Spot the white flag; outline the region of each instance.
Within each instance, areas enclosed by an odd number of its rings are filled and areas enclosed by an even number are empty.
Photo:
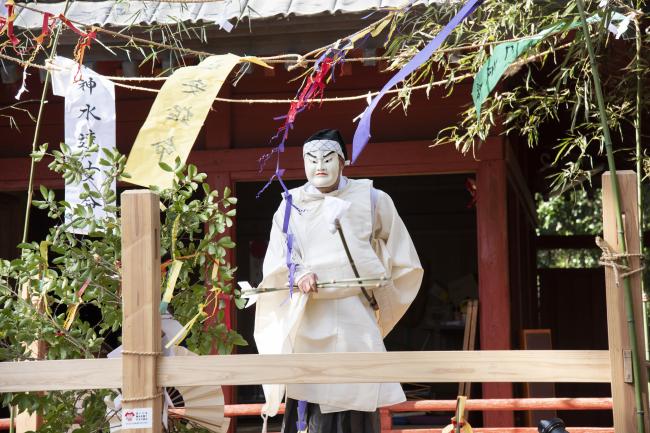
[[[101,148],[115,149],[116,136],[115,113],[115,94],[113,82],[83,66],[80,71],[78,64],[73,60],[59,56],[54,59],[54,69],[52,76],[53,94],[65,97],[65,142],[73,151],[87,149],[93,144],[98,145],[98,151],[91,154],[81,160],[88,174],[77,184],[65,183],[65,199],[73,208],[84,206],[91,207],[96,220],[106,216],[103,200],[92,197],[80,198],[80,194],[84,191],[84,183],[91,191],[99,193],[106,178],[105,168],[98,163],[102,155]],[[71,228],[73,233],[88,234],[88,227]],[[66,214],[66,223],[72,220],[72,211]],[[114,180],[111,188],[115,191],[116,186]]]

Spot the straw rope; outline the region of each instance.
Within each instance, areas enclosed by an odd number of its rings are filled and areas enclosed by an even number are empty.
[[[161,391],[155,394],[138,397],[122,398],[122,402],[133,402],[151,400],[161,397],[164,393]],[[138,351],[124,350],[121,351],[122,355],[148,356],[157,356],[163,353],[159,351]]]
[[[133,397],[127,398],[123,397],[122,400],[123,403],[128,402],[133,402],[151,400],[161,397],[164,393],[161,391],[155,394],[139,397]]]
[[[91,30],[109,35],[116,38],[120,38],[130,42],[137,42],[151,46],[155,46],[162,49],[177,51],[198,56],[211,56],[216,54],[214,53],[170,45],[126,34],[87,24],[74,20],[69,20],[74,24],[87,27],[91,27]],[[294,67],[300,66],[304,66],[308,63],[313,63],[318,60],[313,58],[307,58],[336,45],[338,41],[313,50],[303,55],[295,53],[280,54],[272,56],[258,57],[268,63],[290,64]],[[478,44],[470,44],[436,50],[437,53],[452,53],[489,47],[503,43],[515,42],[531,38],[531,36],[524,36],[494,41],[490,41]],[[344,58],[344,62],[360,62],[393,60],[394,58],[383,56],[369,56],[365,57]],[[368,30],[376,26],[383,21],[386,17],[381,19],[350,35],[343,39],[350,38],[357,34]],[[16,4],[16,6],[25,9],[44,15],[44,11],[22,4]],[[432,38],[435,36],[422,32],[418,32],[426,37]],[[166,0],[169,2],[188,2],[187,0],[183,1],[177,0]],[[205,0],[190,0],[190,2],[205,2]],[[207,0],[208,1],[223,1],[221,0]]]
[[[596,237],[596,244],[601,249],[602,254],[599,260],[600,265],[611,268],[613,270],[617,287],[620,286],[620,280],[635,274],[639,273],[645,269],[645,265],[641,265],[640,267],[633,269],[625,263],[630,257],[636,257],[643,261],[644,256],[642,254],[620,253],[614,252],[610,245],[600,237]]]
[[[461,81],[465,79],[473,77],[475,75],[470,73],[449,79],[429,83],[420,85],[387,90],[386,94],[392,94],[407,91],[425,89],[429,87],[435,87],[447,84]],[[221,102],[248,104],[285,104],[290,103],[296,99],[237,99],[216,97],[214,101]],[[345,102],[363,100],[377,95],[380,91],[375,91],[359,95],[339,97],[308,99],[307,101],[311,103],[340,102]],[[118,83],[114,83],[116,86],[132,90],[146,91],[153,93],[157,93],[161,90],[146,87],[130,85]]]
[[[268,63],[291,63],[294,68],[316,60],[306,58],[338,43],[333,43],[312,51],[304,55],[294,54],[284,54],[259,58]],[[159,89],[119,83],[121,82],[157,82],[164,81],[169,77],[130,77],[104,76],[112,81],[116,86],[132,90],[159,93]],[[92,26],[93,30],[129,40],[157,46],[167,49],[178,50],[188,53],[203,56],[215,55],[208,52],[192,50],[159,43],[145,39],[139,38]],[[391,89],[385,93],[392,94],[432,88],[457,82],[473,77],[474,74],[469,73],[454,78],[432,82],[420,85]],[[216,97],[215,101],[221,102],[247,104],[285,104],[290,103],[296,99],[239,99]],[[518,37],[499,41],[487,42],[483,44],[467,45],[438,50],[437,53],[455,52],[469,50],[509,42],[515,42],[530,37]],[[354,96],[312,99],[308,102],[322,103],[327,102],[345,102],[363,100],[380,93],[376,91]],[[513,62],[510,68],[515,69],[521,65],[535,61],[557,50],[568,47],[572,43],[567,43]],[[46,70],[53,69],[52,65],[42,65],[16,58],[0,53],[0,58],[15,62],[24,68],[29,67]],[[371,56],[365,57],[345,58],[345,62],[381,61],[395,59],[385,56]],[[28,6],[16,5],[42,14],[42,11]],[[359,31],[360,32],[377,25],[382,19]],[[71,21],[76,24],[84,25],[82,22]],[[290,56],[294,59],[286,59]],[[359,32],[355,32],[351,37]]]
[[[159,89],[120,83],[119,81],[148,81],[153,82],[164,81],[169,77],[128,77],[106,76],[104,77],[112,81],[116,86],[128,89],[153,93],[159,93]],[[388,94],[393,94],[407,91],[420,90],[441,86],[462,81],[473,77],[474,73],[470,73],[444,80],[436,81],[420,85],[391,89],[386,92]],[[239,99],[216,97],[214,101],[221,102],[247,104],[283,104],[290,103],[296,99],[291,98],[281,99]],[[310,99],[309,102],[321,103],[338,102],[345,102],[363,100],[377,95],[380,91],[376,91],[358,95],[343,97],[336,97],[317,99]],[[523,65],[537,60],[557,50],[566,48],[572,44],[567,43],[531,56],[516,61],[511,64],[510,68],[516,68]],[[54,68],[50,65],[42,65],[29,62],[0,53],[0,58],[15,62],[23,67],[32,67],[46,70]]]

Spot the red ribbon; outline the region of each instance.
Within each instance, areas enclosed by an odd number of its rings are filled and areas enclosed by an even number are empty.
[[[84,37],[88,35],[73,25],[71,21],[68,19],[62,14],[61,13],[58,17],[64,24],[74,32],[80,36]]]
[[[79,63],[79,67],[75,76],[75,81],[79,75],[80,70],[83,63],[83,59],[86,48],[90,47],[91,43],[96,37],[96,31],[92,31],[85,33],[79,29],[67,18],[63,15],[61,13],[58,17],[67,27],[80,36],[80,38],[74,50],[75,60]]]
[[[44,12],[43,17],[42,26],[40,35],[33,39],[39,44],[43,43],[46,36],[48,36],[51,32],[51,27],[57,19],[54,15],[48,12]],[[52,20],[52,23],[49,22]]]
[[[14,34],[14,6],[13,2],[6,2],[7,14],[7,34],[9,39],[14,47],[16,47],[20,41]]]
[[[83,61],[85,50],[91,46],[91,42],[96,38],[96,31],[93,30],[85,33],[78,28],[67,18],[63,15],[61,13],[58,17],[65,25],[75,33],[80,36],[80,38],[75,48],[74,53],[75,59],[79,64],[77,72],[75,75],[75,80],[78,79]]]
[[[310,99],[322,98],[324,93],[325,85],[325,81],[333,65],[333,59],[330,57],[325,57],[321,63],[318,71],[314,74],[309,76],[305,85],[299,94],[296,100],[290,103],[290,107],[283,125],[278,131],[286,131],[291,128],[292,123],[293,124],[298,113],[311,105]]]

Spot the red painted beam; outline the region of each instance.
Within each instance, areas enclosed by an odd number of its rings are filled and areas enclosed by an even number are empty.
[[[353,177],[367,176],[406,175],[475,172],[478,168],[480,159],[504,159],[504,153],[500,141],[491,139],[484,143],[476,158],[472,155],[463,155],[451,145],[431,147],[431,141],[410,141],[370,143],[355,165],[345,168],[345,174]],[[267,147],[211,151],[195,151],[190,156],[190,161],[207,173],[219,173],[230,172],[233,181],[258,181],[268,179],[275,169],[275,157],[271,158],[263,172],[259,172],[259,159],[271,150]],[[281,167],[286,170],[284,177],[288,179],[297,179],[304,178],[304,171],[301,147],[288,147],[281,155]],[[347,145],[350,154],[351,146]]]
[[[346,174],[353,177],[366,176],[407,175],[476,172],[479,166],[479,160],[472,155],[463,155],[451,145],[430,148],[430,141],[406,141],[394,142],[371,143],[355,165],[346,168]],[[274,170],[275,164],[272,158],[264,172],[259,172],[259,158],[271,150],[267,147],[256,148],[201,150],[193,151],[190,155],[189,162],[195,164],[200,170],[208,173],[229,174],[232,181],[259,181],[268,179]],[[26,191],[30,162],[29,158],[0,158],[0,191]],[[282,168],[286,169],[285,179],[300,179],[305,177],[300,147],[288,147],[281,157]],[[62,178],[47,167],[49,159],[45,158],[36,166],[35,186],[42,184],[52,188],[63,188],[64,184]],[[485,160],[501,160],[504,156],[499,140],[488,140],[481,148],[476,157]]]
[[[495,428],[472,428],[473,433],[538,433],[538,429],[535,427],[499,427]],[[567,427],[567,431],[571,433],[615,433],[613,427]],[[438,428],[434,428],[432,429],[400,429],[382,430],[381,433],[442,433],[442,429]]]
[[[511,399],[471,399],[466,401],[466,409],[473,411],[526,410],[541,410],[545,409],[568,410],[612,410],[612,398],[513,398]],[[419,400],[400,403],[386,408],[389,412],[394,413],[420,411],[453,411],[456,407],[456,400]],[[260,415],[263,404],[238,404],[225,406],[225,417]],[[284,413],[284,404],[282,404],[279,413]],[[171,413],[180,413],[172,409]]]
[[[546,409],[569,410],[612,410],[612,398],[528,398],[526,399],[481,399],[467,400],[466,409],[476,411],[476,410],[489,411],[508,409],[513,410],[533,410]],[[419,401],[409,401],[394,405],[382,410],[383,414],[418,411],[453,411],[456,406],[456,400],[421,400]],[[262,404],[236,404],[232,405],[226,404],[224,410],[224,416],[230,418],[242,416],[257,416],[261,414]],[[503,428],[491,429],[474,429],[474,431],[494,432],[498,431],[511,432],[515,433],[520,430],[526,432],[535,430]],[[571,429],[572,433],[577,433],[581,431],[609,432],[614,430],[606,428],[586,429]],[[170,409],[170,416],[183,417],[184,409]],[[0,430],[9,430],[9,419],[0,419]],[[417,429],[417,433],[434,432],[440,432],[440,429]],[[399,433],[403,430],[382,430],[383,433]],[[281,404],[279,411],[280,415],[284,413],[285,405]]]

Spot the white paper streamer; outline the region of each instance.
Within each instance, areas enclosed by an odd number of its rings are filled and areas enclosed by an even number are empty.
[[[113,83],[99,74],[84,66],[79,71],[77,62],[70,59],[58,56],[53,62],[55,67],[52,72],[52,84],[54,94],[65,97],[65,143],[74,151],[79,151],[93,144],[98,145],[98,151],[82,159],[82,164],[91,174],[76,184],[67,183],[65,187],[65,200],[74,208],[78,206],[90,206],[96,220],[106,216],[103,200],[90,197],[81,200],[80,194],[84,192],[84,183],[92,190],[99,193],[106,178],[104,167],[99,164],[103,148],[114,150],[116,141],[115,110],[115,93]],[[88,227],[71,228],[71,233],[88,234]],[[72,220],[72,213],[66,213],[66,223]],[[111,188],[115,191],[116,186],[114,181]]]
[[[27,68],[23,68],[22,80],[22,84],[15,97],[16,100],[20,100],[21,97],[23,93],[27,92],[28,94],[28,91],[26,87],[26,80],[28,75],[32,75],[27,73]]]

